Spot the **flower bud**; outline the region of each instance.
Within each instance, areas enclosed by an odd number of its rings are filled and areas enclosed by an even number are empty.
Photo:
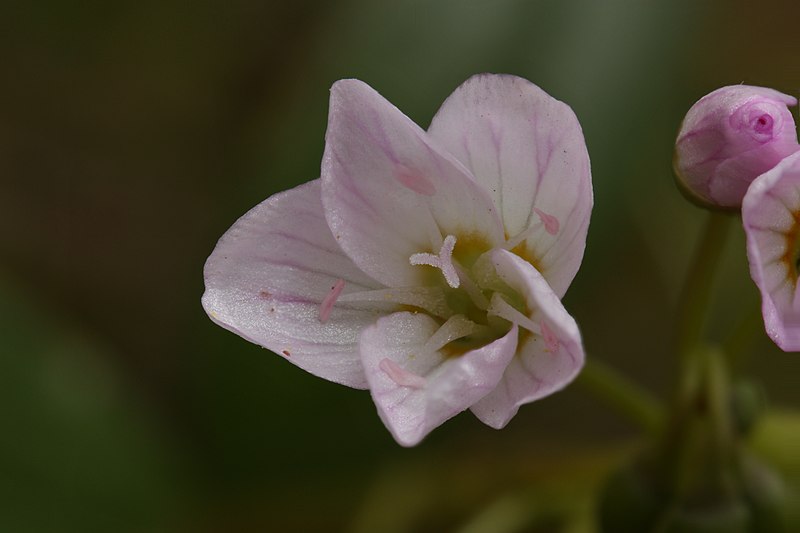
[[[738,85],[721,88],[705,96],[692,106],[684,120],[677,138],[674,159],[674,168],[678,184],[691,199],[710,207],[735,209],[741,207],[742,199],[750,184],[756,177],[769,170],[784,158],[800,149],[793,117],[787,106],[797,105],[797,99],[768,88]]]

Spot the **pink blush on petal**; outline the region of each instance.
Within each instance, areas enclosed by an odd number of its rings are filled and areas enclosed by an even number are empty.
[[[427,381],[424,377],[414,374],[404,369],[391,359],[385,358],[379,362],[379,367],[393,382],[399,386],[415,389],[421,389],[425,387]]]
[[[560,341],[557,336],[544,320],[540,324],[543,337],[547,351],[548,351],[554,354],[558,353],[560,346]]]
[[[419,194],[427,196],[432,196],[437,192],[432,182],[419,173],[412,170],[408,167],[402,164],[398,164],[396,169],[395,176],[400,183],[407,188]]]

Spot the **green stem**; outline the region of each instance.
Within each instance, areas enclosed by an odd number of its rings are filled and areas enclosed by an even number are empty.
[[[661,426],[663,415],[663,409],[659,402],[647,391],[596,359],[588,359],[576,382],[582,385],[597,397],[601,399],[650,435],[657,434]]]
[[[747,360],[747,356],[751,353],[750,349],[756,337],[763,329],[763,324],[761,311],[757,306],[746,310],[744,316],[739,320],[729,336],[722,345],[722,349],[728,360],[731,371],[734,374],[741,371]]]
[[[707,370],[708,374],[707,393],[712,444],[714,450],[711,456],[716,463],[716,471],[720,489],[729,495],[734,493],[734,483],[730,473],[734,461],[735,445],[735,439],[730,400],[730,388],[729,375],[724,354],[717,350],[709,350],[708,355]]]
[[[697,246],[693,262],[684,286],[678,308],[677,339],[677,350],[681,363],[679,391],[685,391],[687,381],[695,381],[693,376],[697,368],[694,358],[701,343],[712,294],[712,283],[724,249],[730,223],[730,215],[719,213],[710,213],[705,230]]]
[[[666,473],[676,500],[682,501],[694,494],[710,490],[715,494],[730,496],[734,494],[735,482],[732,469],[734,464],[737,443],[730,403],[730,382],[724,354],[716,346],[697,350],[693,357],[696,364],[695,383],[690,396],[673,411],[672,418],[661,442],[661,455]]]

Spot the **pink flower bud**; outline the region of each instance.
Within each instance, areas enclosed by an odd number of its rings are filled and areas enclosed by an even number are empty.
[[[692,198],[705,205],[724,208],[739,208],[750,183],[758,176],[774,167],[779,161],[800,149],[794,120],[788,106],[797,105],[797,99],[768,88],[740,85],[721,88],[705,96],[692,106],[682,124],[676,143],[674,167],[679,186]]]

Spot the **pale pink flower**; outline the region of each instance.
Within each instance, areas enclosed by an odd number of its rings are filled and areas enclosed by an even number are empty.
[[[800,256],[800,152],[785,159],[753,182],[743,200],[742,215],[747,241],[747,250],[751,275],[762,295],[762,311],[767,333],[774,342],[785,351],[800,351],[800,292],[798,288],[798,263]]]
[[[468,80],[445,101],[427,133],[367,85],[357,80],[341,80],[332,87],[326,144],[320,179],[271,197],[240,218],[221,239],[206,264],[203,304],[213,321],[318,376],[353,387],[369,389],[383,421],[399,443],[412,446],[443,422],[467,408],[492,428],[504,427],[522,405],[557,391],[573,379],[583,364],[584,354],[578,327],[560,303],[582,260],[592,201],[589,160],[580,126],[571,109],[520,77],[480,74]]]
[[[797,104],[797,99],[768,88],[737,85],[720,88],[705,96],[692,106],[682,124],[676,143],[674,166],[678,182],[689,195],[703,204],[724,208],[738,208],[751,182],[761,174],[772,168],[785,157],[799,150],[794,120],[788,108]]]

